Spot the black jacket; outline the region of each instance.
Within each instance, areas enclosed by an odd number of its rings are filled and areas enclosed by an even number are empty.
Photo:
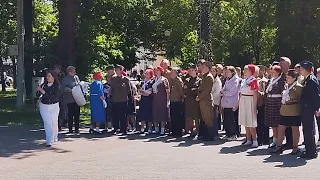
[[[60,85],[54,84],[50,86],[48,86],[46,82],[39,87],[42,87],[45,92],[45,94],[40,93],[42,92],[37,92],[37,97],[39,97],[41,102],[41,103],[46,104],[54,104],[59,102],[60,101],[61,91]]]
[[[312,111],[315,111],[319,109],[320,105],[320,91],[319,82],[316,77],[312,74],[305,79],[304,83],[304,87],[301,94],[300,100],[301,108],[306,108]]]

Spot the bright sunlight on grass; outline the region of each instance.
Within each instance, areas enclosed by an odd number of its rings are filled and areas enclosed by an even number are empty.
[[[17,111],[16,108],[16,91],[11,90],[13,91],[1,92],[0,93],[0,125],[42,125],[42,120],[40,115],[38,109],[32,107],[31,103],[29,102],[28,101],[25,110],[21,111]],[[88,104],[83,107],[81,107],[81,114],[80,119],[82,124],[90,124],[90,111],[89,104]]]

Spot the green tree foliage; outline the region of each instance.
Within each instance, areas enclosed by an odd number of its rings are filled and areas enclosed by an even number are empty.
[[[34,44],[33,53],[35,61],[34,62],[34,68],[37,70],[41,70],[47,68],[51,68],[55,63],[57,59],[56,55],[57,47],[58,24],[57,20],[58,12],[54,5],[51,1],[43,0],[33,0],[34,15],[33,28],[34,40],[33,38]]]
[[[79,13],[79,23],[77,31],[78,37],[78,50],[77,65],[81,68],[81,71],[89,72],[94,69],[99,68],[103,70],[108,64],[120,64],[127,68],[131,68],[137,63],[136,52],[140,46],[151,47],[152,43],[154,28],[152,17],[152,2],[150,1],[131,0],[131,1],[102,0],[90,1],[82,0]]]
[[[230,64],[242,66],[249,63],[258,63],[267,64],[275,56],[272,49],[276,30],[274,26],[274,18],[275,4],[269,0],[240,0],[238,1],[222,1],[213,9],[212,18],[212,28],[213,46],[215,58],[214,58],[216,62],[221,62],[226,64]]]
[[[78,0],[78,4],[76,32],[76,65],[80,73],[85,75],[97,70],[103,71],[108,64],[123,64],[128,70],[137,63],[136,50],[142,47],[153,52],[165,49],[167,58],[174,60],[182,67],[186,67],[189,62],[195,62],[197,57],[198,38],[197,31],[199,26],[197,20],[199,10],[197,4],[199,0]],[[269,0],[211,0],[214,4],[211,10],[211,22],[212,48],[214,56],[214,62],[242,66],[249,63],[269,64],[273,60],[281,56],[289,56],[295,63],[307,58],[319,64],[320,54],[320,0],[283,0],[279,1]],[[50,68],[56,61],[58,28],[58,0],[33,0],[34,19],[33,24],[34,41],[33,47],[34,69]],[[7,44],[15,44],[16,34],[16,1],[8,0],[9,3],[0,3],[0,51],[1,57],[7,56]],[[164,31],[169,31],[170,35],[166,37]]]
[[[12,0],[8,1],[5,1],[0,3],[0,52],[0,57],[3,58],[7,58],[8,54],[8,45],[15,44],[16,40],[16,1]]]
[[[276,8],[276,25],[278,28],[275,49],[278,55],[283,55],[291,57],[294,61],[296,63],[306,59],[308,60],[312,60],[319,65],[320,55],[320,0],[307,0],[303,1],[293,0],[283,0],[278,2]]]

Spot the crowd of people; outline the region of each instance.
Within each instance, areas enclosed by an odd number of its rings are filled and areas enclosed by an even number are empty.
[[[302,124],[305,150],[301,155],[302,158],[317,158],[317,154],[315,138],[315,119],[317,120],[319,133],[320,121],[319,115],[320,101],[320,68],[315,71],[311,61],[303,61],[290,70],[291,60],[286,57],[281,57],[279,61],[275,61],[268,67],[260,65],[247,64],[244,68],[229,66],[224,67],[220,64],[213,65],[210,61],[201,60],[196,64],[190,64],[187,71],[182,71],[178,68],[169,66],[169,61],[164,59],[158,67],[148,68],[137,76],[137,72],[134,76],[143,80],[135,85],[128,77],[122,65],[109,66],[106,75],[106,83],[102,84],[103,74],[99,72],[94,73],[93,78],[94,80],[90,86],[90,98],[91,120],[90,133],[102,134],[101,125],[105,125],[105,129],[112,129],[114,134],[126,135],[128,131],[137,131],[137,126],[141,133],[163,135],[167,134],[178,138],[183,136],[208,141],[213,141],[220,137],[218,130],[225,130],[225,135],[222,139],[235,142],[241,135],[241,125],[245,130],[245,140],[241,145],[255,148],[262,145],[267,145],[271,153],[282,153],[284,149],[292,149],[291,155],[296,155],[300,153],[299,145],[300,135],[299,128]],[[72,88],[80,82],[76,72],[76,68],[71,66],[67,68],[67,75],[63,78],[58,74],[61,74],[61,68],[57,66],[53,71],[48,72],[46,82],[38,88],[38,94],[40,98],[40,112],[44,122],[47,145],[51,146],[53,142],[58,141],[58,129],[64,124],[63,120],[68,119],[69,133],[79,133],[79,124],[80,108],[72,94]],[[269,134],[270,128],[272,129],[271,139]],[[282,144],[285,138],[287,143]],[[320,145],[320,138],[317,144]]]

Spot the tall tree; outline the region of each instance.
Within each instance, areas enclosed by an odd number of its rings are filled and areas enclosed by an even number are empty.
[[[79,0],[59,0],[58,2],[59,16],[59,30],[58,51],[58,63],[64,67],[75,64],[76,52],[76,35],[77,15],[77,11],[80,4],[79,5]]]
[[[23,7],[24,13],[24,17],[25,37],[25,53],[24,57],[25,77],[25,82],[26,92],[27,96],[31,95],[32,91],[32,86],[33,66],[33,52],[32,54],[33,48],[33,0],[24,0]]]

